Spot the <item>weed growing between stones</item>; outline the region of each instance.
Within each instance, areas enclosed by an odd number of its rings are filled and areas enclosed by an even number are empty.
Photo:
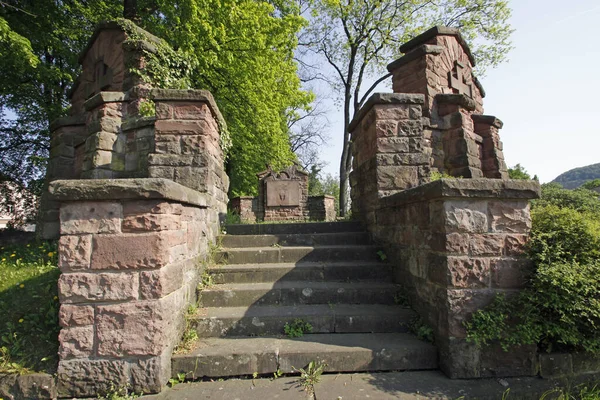
[[[444,172],[441,173],[437,171],[432,171],[430,175],[430,182],[437,181],[443,179],[457,179],[457,177],[452,176]],[[461,178],[463,177],[458,177]]]
[[[181,373],[177,373],[177,378],[173,378],[169,379],[169,385],[172,387],[178,384],[186,382],[185,381],[186,377],[186,373],[179,372]]]
[[[103,400],[133,400],[138,398],[141,396],[134,393],[130,393],[127,387],[122,388],[118,388],[113,384],[111,384],[111,389],[105,394],[102,396],[100,395],[96,398]]]
[[[284,332],[289,338],[302,337],[306,333],[312,332],[313,328],[311,324],[301,319],[297,318],[298,319],[294,319],[292,323],[286,323],[284,327]]]
[[[57,243],[44,241],[25,244],[0,247],[0,373],[26,373],[36,371],[53,373],[57,365],[58,339],[58,312],[59,306],[57,290],[57,281],[60,273],[57,264]]]
[[[387,256],[383,250],[380,250],[376,253],[380,261],[384,262],[387,258]]]
[[[193,304],[188,307],[185,316],[185,329],[182,338],[180,342],[177,346],[174,352],[175,354],[179,354],[187,352],[193,349],[194,344],[199,338],[197,333],[193,322],[194,322],[197,316],[199,309],[198,305]],[[185,380],[185,373],[184,378]]]
[[[434,342],[433,328],[426,323],[421,317],[417,317],[410,322],[409,328],[412,333],[416,335],[420,339],[432,343]]]
[[[296,382],[298,386],[302,387],[309,395],[314,398],[315,390],[314,385],[320,382],[320,379],[323,372],[327,365],[326,363],[319,363],[313,360],[304,368],[297,369],[292,367],[293,370],[300,373],[300,377]]]
[[[156,107],[154,101],[150,100],[144,100],[140,102],[139,107],[139,114],[144,117],[154,117],[156,114]]]

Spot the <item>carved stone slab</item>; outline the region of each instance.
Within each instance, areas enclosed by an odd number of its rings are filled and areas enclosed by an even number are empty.
[[[276,181],[266,181],[267,206],[300,206],[300,182],[293,180],[280,180]]]

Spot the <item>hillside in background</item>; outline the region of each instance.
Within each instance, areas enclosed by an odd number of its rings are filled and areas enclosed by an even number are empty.
[[[560,175],[551,182],[560,183],[564,188],[571,189],[577,188],[586,182],[592,180],[596,179],[600,179],[600,163],[596,163],[598,164],[594,164],[582,167],[572,169]]]

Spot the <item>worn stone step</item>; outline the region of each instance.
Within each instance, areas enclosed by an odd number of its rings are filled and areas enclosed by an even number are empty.
[[[395,304],[395,299],[399,290],[398,286],[390,283],[370,282],[351,283],[345,282],[317,282],[295,281],[279,281],[266,283],[247,283],[215,285],[211,287],[202,289],[199,293],[200,300],[203,307],[238,307],[254,305],[278,305],[323,304]]]
[[[185,373],[188,379],[207,377],[214,378],[236,376],[250,376],[255,373],[262,374],[270,374],[279,370],[285,373],[294,372],[294,368],[302,368],[312,361],[327,363],[325,371],[332,372],[378,371],[403,370],[429,370],[438,368],[437,350],[433,345],[419,340],[412,335],[403,333],[362,333],[358,334],[312,334],[292,339],[288,338],[266,337],[254,338],[242,337],[201,339],[198,349],[186,355],[177,355],[172,358],[172,373],[175,378],[178,373]]]
[[[326,233],[349,232],[365,232],[363,225],[359,222],[353,221],[341,221],[339,222],[317,222],[307,223],[303,222],[291,223],[280,223],[240,224],[230,224],[224,225],[224,230],[227,234],[236,235],[263,235],[286,234],[305,234]]]
[[[356,262],[350,261],[345,262],[330,263],[308,262],[281,264],[237,264],[211,267],[208,271],[216,284],[231,283],[247,283],[270,282],[282,280],[309,281],[377,281],[392,282],[392,269],[390,264],[379,262]]]
[[[293,247],[261,247],[228,249],[224,249],[215,255],[215,262],[224,264],[277,263],[318,262],[353,261],[361,260],[364,261],[376,261],[379,259],[377,253],[381,249],[377,246],[371,245],[360,245],[348,246],[345,245],[341,246],[330,246],[308,247],[303,246]]]
[[[368,233],[364,232],[335,232],[337,233],[285,234],[245,235],[235,235],[229,234],[225,235],[221,235],[218,239],[223,247],[228,248],[262,247],[277,246],[312,246],[335,245],[365,245],[370,244],[370,239]]]
[[[312,333],[349,333],[374,332],[378,333],[393,332],[408,332],[408,327],[416,315],[411,309],[398,306],[382,305],[362,305],[333,304],[329,305],[269,306],[230,307],[202,309],[202,315],[194,323],[199,337],[250,336],[259,336],[284,334],[284,326],[298,318],[312,326]]]

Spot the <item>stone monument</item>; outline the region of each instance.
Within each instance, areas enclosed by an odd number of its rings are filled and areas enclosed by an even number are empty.
[[[46,238],[59,237],[59,266],[62,273],[59,279],[60,319],[58,382],[59,397],[89,397],[112,388],[128,386],[136,392],[159,392],[170,379],[171,353],[181,337],[186,307],[195,301],[195,291],[201,263],[219,231],[219,215],[226,213],[228,178],[224,171],[223,153],[219,143],[224,122],[210,92],[200,90],[173,90],[156,88],[138,73],[159,56],[157,49],[167,44],[127,21],[100,24],[80,58],[82,72],[71,92],[71,114],[51,124],[51,146],[47,177],[47,190],[43,196],[39,235]],[[139,113],[142,107],[152,110],[150,115]]]
[[[387,247],[388,259],[395,261],[395,280],[409,290],[412,305],[433,329],[436,344],[440,351],[440,366],[447,375],[454,378],[536,375],[536,346],[523,346],[506,354],[497,347],[480,349],[466,340],[465,322],[472,313],[488,304],[497,294],[517,292],[525,284],[530,268],[522,250],[531,226],[528,200],[539,196],[540,188],[538,182],[509,180],[498,133],[503,123],[493,116],[483,114],[484,89],[471,71],[476,62],[458,30],[445,27],[434,27],[403,45],[401,50],[405,55],[387,66],[393,77],[393,93],[373,94],[349,126],[353,145],[353,170],[350,176],[353,215],[362,220],[375,239]],[[432,181],[432,172],[456,178]]]
[[[305,220],[320,221],[331,221],[336,219],[334,196],[308,196],[308,173],[294,165],[277,173],[269,165],[266,170],[257,174],[259,181],[257,197],[244,196],[231,199],[230,209],[239,215],[242,222],[247,223],[259,221],[301,221]]]

